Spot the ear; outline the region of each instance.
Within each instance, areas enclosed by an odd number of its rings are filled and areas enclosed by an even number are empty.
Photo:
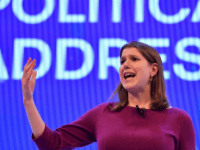
[[[151,75],[155,76],[157,74],[158,70],[158,64],[157,63],[153,63],[151,66],[152,70],[151,71]]]

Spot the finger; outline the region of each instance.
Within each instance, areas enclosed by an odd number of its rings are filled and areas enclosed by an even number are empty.
[[[33,70],[31,69],[27,72],[26,77],[25,81],[27,85],[28,84],[30,80],[31,74],[32,76]]]
[[[25,71],[29,70],[32,65],[35,65],[36,60],[34,58],[33,61],[29,63],[25,68],[24,66],[24,70],[27,70]]]
[[[26,72],[25,69],[30,63],[31,62],[31,57],[29,57],[27,63],[25,64],[25,66],[24,66],[24,71],[23,71],[22,79],[24,77],[24,74],[26,74]],[[25,73],[24,72],[25,72]]]
[[[35,66],[35,64],[31,63],[30,62],[29,66],[26,66],[28,67],[24,70],[23,74],[22,79],[27,77],[29,73],[30,70],[32,69],[33,70]]]
[[[28,77],[30,73],[31,70],[30,70],[25,74],[24,72],[21,80],[23,86],[27,86],[28,83],[30,79]]]
[[[24,66],[23,78],[26,73],[27,75],[27,73],[30,69],[34,69],[36,60],[35,59],[25,67]]]
[[[36,62],[35,58],[34,60],[33,58],[32,62],[30,58],[27,63],[24,67],[24,69],[28,68],[31,64]]]
[[[31,78],[31,80],[35,80],[37,73],[37,71],[33,71]]]
[[[31,61],[31,57],[30,56],[25,66],[26,67]]]

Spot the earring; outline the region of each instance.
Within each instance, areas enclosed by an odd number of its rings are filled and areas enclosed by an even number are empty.
[[[152,81],[153,80],[153,76],[150,76],[150,81]]]

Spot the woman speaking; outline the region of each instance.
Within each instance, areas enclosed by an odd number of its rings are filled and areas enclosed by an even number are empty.
[[[165,93],[165,86],[163,72],[162,62],[158,52],[153,48],[146,44],[138,42],[131,42],[122,46],[120,53],[120,66],[119,70],[120,82],[113,95],[118,94],[119,100],[118,102],[105,102],[93,108],[73,122],[62,126],[53,131],[44,123],[34,103],[33,97],[33,93],[35,85],[35,80],[37,73],[34,69],[35,65],[35,60],[31,61],[30,57],[24,68],[22,79],[23,102],[30,124],[33,133],[31,137],[32,139],[40,150],[59,150],[72,149],[85,146],[94,142],[97,142],[97,146],[99,150],[195,150],[196,143],[194,126],[190,117],[185,111],[178,108],[177,107],[173,108],[170,107]]]

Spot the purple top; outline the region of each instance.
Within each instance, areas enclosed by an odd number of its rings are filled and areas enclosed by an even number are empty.
[[[45,124],[45,129],[41,136],[34,140],[34,135],[30,136],[40,150],[65,150],[85,146],[93,142],[97,142],[98,150],[157,150],[195,150],[196,143],[195,138],[195,132],[193,124],[191,117],[187,113],[187,112],[176,107],[159,111],[154,111],[147,108],[143,118],[138,112],[135,107],[125,106],[121,111],[117,112],[111,112],[107,104],[109,104],[113,107],[113,103],[104,102],[88,111],[82,116],[75,121],[69,124],[64,125],[60,127],[53,131]]]

